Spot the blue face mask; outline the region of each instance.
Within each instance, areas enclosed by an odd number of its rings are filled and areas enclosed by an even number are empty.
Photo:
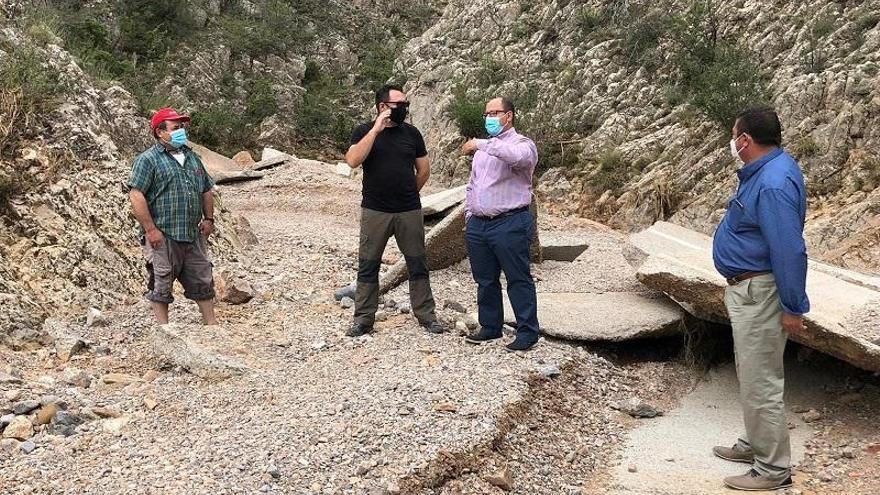
[[[177,149],[181,147],[186,144],[187,140],[186,130],[182,127],[171,132],[171,139],[169,143],[173,148]]]
[[[485,128],[487,132],[490,136],[494,137],[501,133],[504,127],[500,121],[500,117],[490,117],[488,115],[485,119]]]

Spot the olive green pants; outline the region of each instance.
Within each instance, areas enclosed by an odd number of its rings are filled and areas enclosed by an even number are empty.
[[[388,213],[362,208],[360,227],[359,266],[355,302],[354,322],[370,326],[374,325],[379,297],[379,273],[382,255],[389,239],[393,235],[405,259],[409,274],[409,284],[412,313],[422,323],[428,323],[436,320],[434,299],[429,281],[429,272],[426,261],[425,234],[423,215],[421,209],[398,213]]]
[[[746,433],[737,441],[740,448],[753,450],[755,456],[754,469],[764,476],[782,480],[790,476],[791,451],[788,426],[783,402],[784,384],[783,354],[788,336],[781,324],[782,310],[774,277],[771,273],[743,281],[725,290],[725,300],[733,330],[736,366]]]

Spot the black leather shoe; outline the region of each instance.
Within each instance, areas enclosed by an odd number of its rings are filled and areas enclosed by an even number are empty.
[[[449,330],[445,326],[438,321],[434,320],[429,322],[420,322],[421,326],[425,328],[429,333],[437,334],[441,334],[446,332]]]
[[[365,324],[355,323],[345,332],[346,336],[353,337],[358,337],[372,332],[374,327]]]
[[[518,333],[515,339],[506,346],[507,350],[512,352],[517,351],[525,351],[530,349],[539,341],[539,336],[530,332],[526,333]]]
[[[479,332],[475,334],[470,335],[465,338],[466,342],[474,344],[480,344],[488,342],[499,339],[503,336],[501,330],[493,331],[489,330],[485,328],[481,328]]]

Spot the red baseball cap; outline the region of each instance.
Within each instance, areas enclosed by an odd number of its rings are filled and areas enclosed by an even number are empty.
[[[155,112],[151,119],[151,129],[154,133],[161,123],[167,121],[177,121],[190,122],[191,120],[189,116],[180,114],[172,108],[166,107],[167,108],[162,108]]]

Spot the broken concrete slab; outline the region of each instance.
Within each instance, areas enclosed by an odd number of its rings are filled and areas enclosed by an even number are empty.
[[[461,186],[449,189],[425,196],[421,198],[422,210],[424,216],[432,216],[443,212],[459,204],[464,201],[467,193],[466,185]]]
[[[880,284],[875,277],[811,261],[807,278],[807,292],[811,300],[812,311],[805,317],[806,330],[803,335],[790,337],[795,341],[870,371],[880,371],[880,346],[874,342],[880,337]],[[625,251],[627,258],[636,269],[639,280],[647,286],[664,292],[697,317],[716,321],[729,322],[723,298],[726,282],[715,270],[711,254],[712,241],[710,237],[682,227],[665,222],[658,222],[651,227],[630,237],[631,244]]]
[[[293,156],[284,154],[284,155],[273,156],[269,158],[265,158],[251,165],[247,170],[263,170],[276,167],[286,162],[292,161],[295,159]]]
[[[449,267],[467,257],[467,250],[464,233],[465,227],[465,205],[461,204],[427,233],[425,241],[426,247],[427,262],[429,270],[437,270]],[[405,261],[401,259],[390,268],[380,282],[380,293],[385,293],[393,289],[408,278],[408,272]]]
[[[296,158],[294,156],[279,150],[270,147],[266,147],[262,150],[261,157],[261,161],[269,160],[274,158],[283,157],[288,160]]]
[[[663,337],[680,333],[683,312],[676,304],[663,297],[653,297],[649,294],[630,292],[607,292],[603,293],[537,293],[538,315],[541,332],[547,335],[568,340],[618,342],[634,339]],[[515,317],[508,298],[504,294],[505,322],[515,326]]]
[[[543,233],[541,243],[541,252],[543,260],[570,262],[575,261],[579,256],[584,253],[589,246],[585,239],[576,239],[564,236]]]
[[[216,184],[220,184],[252,180],[255,180],[263,177],[262,173],[251,170],[245,170],[235,161],[225,156],[211,150],[205,147],[192,142],[188,142],[188,146],[200,157],[205,168]]]
[[[148,338],[150,344],[156,354],[164,356],[173,363],[201,378],[214,380],[228,378],[240,375],[247,371],[247,367],[230,358],[218,355],[188,340],[182,335],[184,328],[176,324],[155,325],[149,333]]]

